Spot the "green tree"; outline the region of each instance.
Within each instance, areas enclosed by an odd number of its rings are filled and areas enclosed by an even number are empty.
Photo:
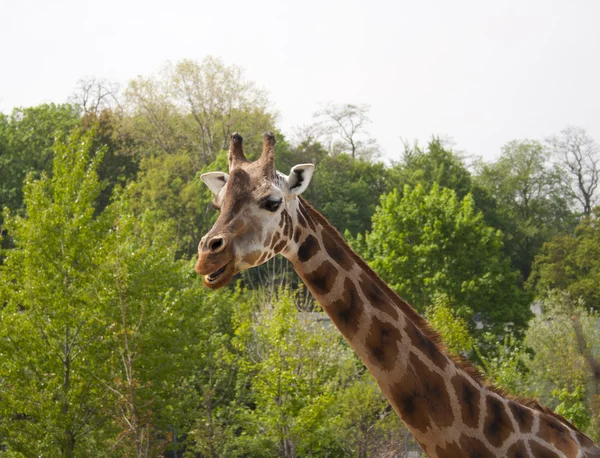
[[[175,420],[185,410],[177,401],[177,386],[195,367],[199,358],[190,350],[194,333],[180,333],[184,322],[193,327],[198,326],[197,303],[203,303],[203,295],[198,291],[193,305],[183,296],[191,283],[180,262],[174,260],[175,247],[170,239],[171,226],[166,222],[156,221],[150,211],[140,216],[133,213],[124,193],[119,195],[102,216],[110,219],[112,226],[102,239],[97,241],[97,301],[108,325],[102,338],[107,354],[105,364],[107,376],[94,373],[94,366],[88,369],[90,375],[102,383],[104,400],[103,414],[110,418],[116,433],[106,441],[105,448],[117,451],[122,455],[142,457],[157,456],[166,446],[165,432],[171,427],[182,425]]]
[[[189,381],[211,369],[210,361],[202,347],[208,339],[216,349],[225,348],[226,339],[217,340],[219,328],[232,329],[231,325],[218,325],[219,316],[232,316],[222,304],[226,294],[207,295],[187,261],[176,261],[171,221],[159,218],[153,211],[135,212],[128,198],[129,191],[120,191],[102,213],[97,212],[97,201],[102,189],[96,173],[103,154],[92,154],[94,131],[82,135],[73,134],[68,142],[55,144],[53,174],[27,183],[25,190],[26,216],[8,216],[7,224],[15,239],[16,248],[4,251],[6,262],[1,266],[0,303],[6,304],[0,311],[0,440],[11,450],[27,456],[92,456],[117,455],[154,456],[166,449],[170,430],[185,436],[198,415],[185,401],[198,399],[197,392],[212,392],[216,382],[205,387]],[[223,373],[230,367],[223,362]],[[230,394],[236,390],[220,388]]]
[[[476,212],[474,202],[469,194],[461,201],[451,189],[441,189],[436,183],[428,194],[420,185],[413,189],[405,186],[403,198],[397,190],[381,198],[381,203],[374,216],[372,232],[357,238],[353,244],[392,288],[421,311],[434,302],[436,295],[443,294],[447,303],[460,317],[468,322],[473,332],[476,321],[483,323],[485,329],[497,334],[504,334],[508,329],[523,330],[530,316],[528,294],[521,291],[518,285],[518,274],[511,269],[507,259],[502,254],[502,234],[486,225],[481,213]]]
[[[379,195],[388,190],[387,177],[385,166],[381,163],[372,163],[361,159],[353,160],[349,155],[341,154],[336,156],[329,156],[321,160],[318,165],[318,171],[315,175],[313,181],[306,194],[306,199],[321,212],[333,226],[343,233],[347,231],[354,234],[368,230],[371,225],[371,218],[377,205]]]
[[[240,327],[237,332],[243,345],[248,349],[251,363],[246,365],[244,371],[250,375],[251,385],[251,404],[240,412],[239,419],[242,431],[237,439],[238,451],[229,455],[274,456],[290,457],[324,454],[332,445],[331,431],[327,426],[328,411],[333,404],[337,390],[355,367],[355,360],[349,348],[341,344],[339,335],[322,321],[320,313],[298,313],[291,293],[281,290],[271,303],[265,303],[246,326]]]
[[[412,147],[405,143],[402,160],[391,167],[390,172],[390,181],[401,191],[405,185],[409,185],[413,188],[420,185],[428,191],[437,183],[440,187],[452,189],[461,199],[472,191],[473,185],[471,176],[460,157],[443,144],[439,138],[435,137],[428,144],[425,150],[416,145]]]
[[[262,132],[273,128],[275,115],[268,110],[268,100],[264,91],[257,89],[253,83],[245,79],[239,67],[226,65],[221,59],[209,56],[201,62],[185,59],[173,64],[165,65],[159,75],[146,78],[141,76],[130,82],[125,93],[128,107],[133,115],[131,119],[131,132],[141,144],[148,144],[152,152],[169,154],[185,152],[192,157],[195,170],[213,161],[218,152],[228,147],[230,134],[237,131],[244,135],[247,152],[261,152]]]
[[[93,140],[94,148],[103,148],[104,152],[103,159],[99,165],[97,171],[99,178],[103,185],[101,193],[96,202],[97,211],[101,211],[108,206],[115,186],[124,186],[136,177],[139,167],[139,155],[136,150],[136,144],[134,140],[123,127],[124,122],[122,113],[105,109],[101,111],[90,111],[84,115],[81,122],[84,129],[93,129],[95,133]]]
[[[574,234],[568,234],[558,235],[544,244],[535,261],[529,285],[541,297],[545,297],[554,290],[566,291],[575,300],[581,300],[587,306],[596,309],[600,309],[600,291],[598,287],[600,279],[600,209],[596,209],[589,217],[583,219],[577,227]]]
[[[600,410],[600,385],[595,373],[597,369],[590,366],[590,358],[597,359],[600,355],[600,332],[597,328],[598,314],[575,301],[566,294],[558,292],[546,298],[541,304],[542,312],[531,322],[524,344],[533,350],[534,357],[525,360],[529,371],[527,386],[532,393],[552,408],[557,408],[579,427],[597,439],[599,434]]]
[[[373,378],[368,372],[364,372],[338,391],[327,423],[331,430],[335,443],[344,456],[353,456],[361,458],[372,456],[393,456],[401,452],[404,439],[408,432],[383,395]]]
[[[468,323],[462,318],[457,315],[456,311],[452,308],[448,299],[444,294],[436,294],[433,299],[432,304],[427,307],[425,312],[425,316],[429,323],[440,333],[447,348],[456,355],[471,353],[476,344],[470,333],[470,329]]]
[[[137,179],[128,190],[132,204],[132,208],[136,213],[141,214],[146,211],[151,211],[157,219],[171,222],[173,228],[172,237],[176,244],[180,255],[189,257],[194,255],[201,237],[210,227],[214,213],[209,211],[212,194],[200,181],[192,165],[192,156],[185,154],[177,154],[143,158],[140,163],[140,171]]]
[[[0,301],[6,305],[0,310],[0,377],[3,386],[0,398],[0,434],[11,449],[29,456],[73,456],[94,454],[102,449],[97,442],[105,429],[110,429],[102,417],[102,387],[96,378],[88,376],[91,369],[103,378],[107,353],[101,340],[108,326],[96,300],[97,242],[109,227],[104,219],[94,219],[94,202],[101,188],[95,171],[102,155],[90,153],[91,133],[83,137],[72,135],[65,144],[59,141],[53,148],[54,164],[51,178],[44,172],[38,181],[28,181],[25,187],[26,216],[7,217],[7,227],[15,239],[16,249],[5,251],[6,259],[1,271]]]
[[[569,189],[564,186],[558,169],[550,164],[550,153],[538,141],[525,140],[510,142],[504,146],[500,157],[496,162],[489,164],[480,164],[477,182],[496,202],[494,222],[505,236],[505,253],[511,258],[513,265],[519,269],[524,279],[529,277],[534,256],[539,252],[543,243],[556,234],[571,229],[575,221],[569,209],[570,202]]]
[[[77,107],[70,105],[43,104],[35,107],[14,109],[10,116],[0,115],[0,208],[7,207],[13,211],[21,210],[23,202],[23,183],[26,176],[31,173],[38,177],[43,170],[50,175],[52,171],[53,147],[55,138],[65,137],[71,130],[79,125],[79,117]]]

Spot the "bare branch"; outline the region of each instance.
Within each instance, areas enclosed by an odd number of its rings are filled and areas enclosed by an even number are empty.
[[[349,153],[353,159],[360,156],[364,158],[371,159],[379,154],[379,148],[374,139],[370,137],[365,127],[370,121],[368,115],[369,105],[339,104],[328,103],[321,109],[313,115],[317,120],[315,131],[320,131],[322,135],[330,136],[329,146],[330,154],[335,154],[341,152]]]
[[[562,131],[560,136],[552,137],[546,140],[552,148],[555,159],[562,170],[564,180],[570,187],[572,191],[572,198],[580,204],[584,215],[590,215],[592,209],[597,203],[596,193],[600,178],[600,149],[598,145],[586,132],[582,127],[569,126]]]
[[[98,79],[94,77],[87,77],[79,80],[75,90],[69,99],[73,103],[79,105],[82,109],[84,114],[92,113],[96,114],[105,109],[114,109],[121,106],[117,97],[119,90],[118,84],[104,79]]]

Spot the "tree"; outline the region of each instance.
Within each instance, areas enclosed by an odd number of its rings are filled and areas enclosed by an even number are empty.
[[[7,261],[0,267],[0,355],[0,442],[11,451],[34,456],[46,455],[80,456],[134,455],[139,457],[154,456],[166,449],[169,430],[185,435],[192,422],[189,405],[184,400],[194,399],[195,385],[188,383],[191,375],[210,367],[198,346],[208,336],[217,337],[219,326],[206,319],[208,310],[228,310],[223,306],[224,294],[208,298],[187,262],[175,261],[171,221],[160,221],[152,211],[133,212],[127,191],[119,191],[107,208],[98,213],[97,203],[102,187],[96,174],[102,155],[93,153],[94,133],[92,129],[83,135],[73,134],[66,143],[55,144],[52,177],[43,174],[38,181],[28,180],[25,189],[26,216],[8,216],[7,225],[14,237],[15,248],[3,251]],[[212,342],[217,348],[226,340]]]
[[[379,149],[375,140],[369,137],[365,127],[370,121],[368,116],[369,106],[364,104],[360,105],[352,104],[338,104],[328,103],[321,109],[314,114],[322,134],[331,136],[330,148],[330,154],[344,152],[349,154],[354,159],[361,157],[368,160],[374,158],[378,153]]]
[[[82,111],[84,115],[92,114],[99,115],[100,111],[116,109],[120,106],[118,98],[119,87],[117,83],[94,77],[89,77],[78,80],[76,91],[72,95],[70,99],[73,104],[81,107]]]
[[[476,322],[497,335],[504,335],[510,328],[516,331],[523,330],[530,316],[528,295],[518,288],[518,274],[511,269],[507,259],[502,254],[502,234],[486,225],[481,213],[476,212],[473,199],[469,194],[460,201],[454,191],[434,185],[429,194],[419,185],[414,190],[406,186],[402,197],[397,190],[383,196],[373,218],[373,227],[371,232],[354,240],[352,244],[394,290],[421,311],[434,302],[437,295],[444,294],[444,301],[456,312],[457,316],[469,323],[471,332],[475,332]]]
[[[148,78],[140,77],[130,82],[126,91],[126,97],[135,122],[132,132],[137,132],[140,140],[148,142],[160,150],[170,154],[181,152],[193,153],[196,170],[214,160],[217,153],[228,147],[230,134],[238,130],[245,138],[245,145],[250,152],[259,151],[263,132],[272,128],[275,116],[268,109],[269,102],[265,93],[243,77],[243,71],[238,67],[225,65],[221,59],[208,56],[200,63],[193,60],[182,60],[173,65],[169,63],[163,68],[160,75]]]
[[[569,192],[562,182],[560,171],[550,164],[550,152],[537,141],[526,140],[520,141],[514,140],[504,146],[500,157],[496,162],[489,164],[480,164],[476,180],[479,186],[495,200],[494,221],[505,235],[505,252],[512,260],[513,265],[519,269],[524,279],[529,277],[534,256],[539,252],[543,243],[554,235],[573,228],[574,219],[569,209]]]
[[[452,189],[456,192],[459,198],[463,198],[472,191],[473,187],[471,175],[458,155],[445,146],[439,138],[435,137],[427,144],[427,149],[423,149],[416,145],[412,148],[409,144],[404,144],[404,150],[401,161],[393,164],[390,170],[390,180],[397,189],[403,189],[404,185],[409,185],[414,188],[419,185],[428,191],[437,183],[440,187]]]
[[[99,178],[103,185],[102,191],[96,202],[98,213],[107,207],[116,186],[124,186],[136,177],[139,167],[140,158],[136,151],[136,146],[133,138],[123,127],[123,118],[121,113],[107,109],[100,111],[91,111],[83,115],[81,122],[84,129],[93,129],[94,133],[93,144],[95,148],[102,148],[104,152],[103,159],[97,170]]]
[[[177,154],[143,158],[140,163],[140,171],[136,180],[128,189],[132,205],[132,210],[138,214],[148,211],[152,211],[157,219],[173,222],[173,230],[171,236],[177,245],[179,254],[188,257],[195,254],[200,239],[214,221],[214,212],[208,212],[213,197],[210,191],[200,182],[192,164],[193,160],[190,155],[178,153]]]
[[[579,127],[569,126],[562,131],[560,136],[551,137],[548,141],[558,162],[564,171],[565,182],[571,187],[572,197],[580,203],[583,215],[590,215],[596,200],[596,192],[600,177],[600,149],[594,140],[588,135],[584,129]]]
[[[428,306],[425,312],[425,316],[427,320],[435,330],[439,332],[447,348],[456,355],[469,355],[477,344],[471,335],[469,325],[463,318],[459,317],[454,309],[452,309],[448,299],[444,294],[437,294],[434,298],[432,304]]]
[[[595,209],[590,216],[583,219],[577,227],[574,234],[564,234],[556,236],[544,244],[534,263],[531,277],[528,283],[530,288],[534,289],[539,297],[545,297],[554,290],[560,290],[566,292],[575,300],[581,300],[588,307],[600,310],[600,293],[598,286],[600,279],[600,209]]]
[[[101,340],[108,326],[96,301],[97,241],[108,228],[105,220],[94,218],[94,201],[101,189],[95,171],[102,154],[91,154],[91,132],[84,137],[74,134],[64,143],[59,142],[54,146],[52,178],[44,172],[38,181],[28,181],[25,188],[26,217],[7,217],[7,227],[15,239],[16,249],[5,251],[6,259],[1,271],[0,302],[6,305],[0,310],[0,354],[0,378],[4,387],[0,402],[0,434],[11,449],[29,456],[54,455],[58,449],[64,457],[95,454],[105,425],[101,414],[103,398],[101,384],[87,373],[90,369],[104,377],[107,355]]]
[[[354,234],[368,230],[371,224],[371,218],[377,205],[379,195],[389,190],[387,171],[383,163],[374,163],[359,159],[353,160],[349,155],[340,155],[336,156],[328,156],[320,161],[318,171],[315,175],[313,183],[307,190],[306,197],[319,211],[323,213],[330,223],[343,233],[347,231]]]
[[[568,294],[557,291],[539,303],[541,312],[531,321],[522,343],[500,344],[500,350],[493,360],[484,361],[488,376],[516,395],[536,398],[546,405],[565,417],[583,431],[596,440],[599,436],[600,407],[599,384],[597,369],[591,370],[587,360],[591,357],[597,360],[600,349],[600,333],[597,327],[598,317],[597,313],[570,298]]]
[[[251,403],[238,414],[241,430],[238,434],[236,451],[230,451],[228,456],[278,456],[285,457],[321,455],[334,448],[327,419],[336,394],[355,367],[356,361],[349,348],[341,344],[339,335],[322,321],[319,313],[298,314],[292,295],[287,291],[281,289],[272,304],[264,302],[250,323],[246,317],[244,325],[235,332],[240,338],[239,344],[247,348],[250,364],[246,364],[243,370],[251,384],[250,391]]]
[[[328,422],[330,426],[335,443],[345,456],[353,456],[361,458],[372,456],[400,456],[404,440],[408,432],[383,395],[371,375],[366,371],[354,379],[345,387],[338,391]]]
[[[43,104],[35,107],[27,108],[15,108],[9,117],[0,116],[0,208],[7,207],[13,211],[21,210],[23,199],[23,183],[26,176],[30,173],[37,177],[43,170],[48,174],[52,174],[53,145],[56,138],[64,138],[73,129],[79,125],[78,109],[74,106],[70,105]]]

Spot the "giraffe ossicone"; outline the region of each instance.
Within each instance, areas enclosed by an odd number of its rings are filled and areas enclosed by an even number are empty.
[[[275,136],[266,132],[261,157],[252,163],[244,156],[242,136],[235,134],[231,136],[229,155],[229,174],[215,171],[201,177],[215,195],[213,202],[220,214],[212,229],[200,241],[195,269],[207,287],[219,288],[227,284],[238,272],[261,264],[280,253],[289,260],[312,294],[370,371],[394,409],[430,457],[448,458],[467,457],[551,457],[555,458],[600,457],[600,450],[591,440],[563,418],[533,401],[511,398],[488,384],[472,366],[445,353],[438,336],[417,312],[386,285],[383,281],[346,243],[338,232],[299,195],[309,186],[314,169],[312,164],[297,164],[287,176],[277,171],[274,162]]]

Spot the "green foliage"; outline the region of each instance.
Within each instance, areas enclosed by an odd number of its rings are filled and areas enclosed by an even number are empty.
[[[268,109],[268,101],[265,93],[243,77],[243,72],[239,67],[226,65],[221,59],[208,56],[200,62],[186,59],[173,64],[167,64],[158,75],[146,78],[141,76],[129,83],[126,92],[127,104],[134,114],[128,121],[128,130],[145,153],[158,154],[188,153],[196,170],[214,160],[219,151],[227,148],[231,133],[238,131],[245,137],[245,147],[250,156],[261,151],[262,132],[272,129],[275,117]]]
[[[255,364],[246,365],[244,370],[252,380],[250,392],[252,407],[240,411],[240,418],[245,427],[238,443],[240,448],[237,453],[259,456],[292,456],[316,453],[320,454],[329,449],[331,431],[327,427],[328,410],[332,408],[336,393],[354,368],[354,359],[349,348],[341,344],[339,335],[320,320],[320,314],[308,313],[299,315],[290,292],[283,291],[269,303],[265,303],[253,317],[252,326],[246,326],[241,338],[246,339],[244,346],[251,351],[250,358]]]
[[[101,155],[90,155],[91,134],[83,137],[72,135],[66,143],[57,142],[54,152],[55,157],[52,178],[45,174],[37,181],[29,181],[25,187],[26,217],[9,217],[7,225],[15,240],[16,248],[7,252],[5,264],[2,268],[1,302],[7,304],[1,309],[0,362],[1,379],[6,388],[0,398],[0,434],[11,448],[26,455],[52,455],[59,449],[64,456],[87,455],[97,449],[96,436],[88,434],[91,426],[101,430],[107,427],[102,418],[103,388],[93,373],[103,377],[108,355],[101,339],[107,326],[96,300],[97,241],[108,228],[105,219],[94,219],[94,200],[101,190],[95,171]]]
[[[589,429],[591,421],[590,413],[585,402],[585,390],[583,386],[578,386],[571,392],[565,388],[553,390],[552,395],[561,402],[555,407],[555,412],[561,415],[584,431]]]
[[[214,212],[208,212],[212,196],[209,190],[199,181],[192,165],[192,160],[190,156],[185,154],[175,154],[155,157],[149,157],[141,159],[139,177],[128,190],[132,204],[132,209],[137,213],[151,211],[157,219],[170,221],[174,227],[172,238],[181,254],[188,257],[194,254],[199,240],[209,227]]]
[[[477,349],[476,351],[479,363],[481,364],[488,379],[514,395],[528,396],[533,397],[538,395],[530,385],[530,371],[528,363],[530,360],[530,353],[524,346],[522,341],[517,340],[512,336],[508,335],[500,342],[489,342],[493,350],[484,355]]]
[[[577,227],[574,234],[568,234],[558,235],[544,245],[536,258],[529,286],[537,292],[540,297],[546,297],[552,290],[560,290],[568,292],[573,299],[583,301],[586,306],[596,309],[600,309],[600,290],[598,286],[600,282],[600,210],[596,209],[591,216],[584,218]]]
[[[513,265],[520,270],[524,279],[528,278],[534,257],[539,251],[543,243],[559,232],[566,231],[573,227],[574,217],[569,208],[569,190],[564,184],[558,169],[549,165],[550,153],[537,141],[524,140],[510,142],[504,146],[500,158],[494,163],[480,165],[476,183],[486,192],[495,199],[496,205],[494,209],[486,208],[493,211],[492,221],[503,231],[505,238],[505,253],[511,257]]]
[[[589,363],[591,357],[597,359],[600,354],[600,332],[597,328],[598,317],[597,313],[584,308],[563,294],[554,294],[541,303],[543,312],[532,320],[522,343],[508,338],[488,358],[480,355],[487,377],[514,394],[540,399],[543,404],[548,406],[571,421],[579,428],[593,438],[597,438],[600,414],[598,381]]]
[[[139,167],[139,159],[136,153],[136,146],[131,136],[124,131],[123,124],[123,117],[111,110],[106,109],[98,113],[94,112],[86,113],[81,120],[85,129],[93,129],[95,133],[93,140],[94,147],[104,149],[103,161],[99,165],[97,171],[99,178],[103,185],[102,191],[96,202],[97,211],[102,211],[109,203],[115,186],[124,186],[135,177]]]
[[[227,169],[227,149],[230,132],[241,132],[249,160],[260,154],[263,130],[273,130],[276,117],[264,93],[244,78],[241,69],[210,57],[201,62],[185,60],[166,66],[159,74],[132,80],[118,109],[80,111],[75,105],[41,105],[0,116],[0,207],[7,207],[0,225],[4,245],[0,255],[0,444],[1,456],[161,456],[177,450],[178,456],[391,456],[401,452],[407,433],[369,374],[322,313],[297,311],[315,309],[285,261],[246,273],[236,287],[209,293],[192,270],[197,243],[217,217],[211,208],[212,194],[198,178],[204,172]],[[276,162],[282,173],[299,163],[317,163],[317,172],[305,195],[394,288],[419,308],[442,335],[450,350],[479,361],[489,377],[513,393],[536,396],[592,435],[600,428],[600,385],[590,370],[600,354],[597,309],[600,305],[598,212],[583,220],[573,235],[569,198],[539,142],[510,142],[496,163],[480,166],[474,178],[461,158],[436,138],[424,149],[406,147],[402,162],[389,167],[372,159],[359,131],[337,132],[347,144],[344,148],[313,126],[300,131],[294,143],[277,130]],[[507,258],[527,277],[533,256],[538,255],[529,283],[541,299],[544,313],[529,322],[528,297]],[[340,127],[349,118],[366,120],[367,108],[345,105],[359,111],[327,113]]]
[[[472,191],[472,180],[469,172],[459,157],[448,148],[442,144],[439,138],[434,138],[429,142],[426,150],[421,149],[418,145],[411,147],[406,144],[402,161],[390,169],[391,180],[398,189],[402,189],[406,184],[413,188],[419,185],[429,191],[434,184],[444,188],[454,189],[459,198],[463,198]]]
[[[425,316],[429,323],[440,333],[447,348],[455,354],[469,354],[473,349],[476,343],[470,333],[470,329],[468,323],[462,318],[458,316],[455,310],[451,308],[448,297],[443,295],[435,295],[431,304],[425,309]]]
[[[0,302],[5,304],[0,313],[0,375],[3,385],[0,401],[0,437],[10,450],[28,455],[63,456],[148,454],[165,449],[167,430],[186,430],[201,412],[191,412],[186,401],[204,399],[200,393],[213,390],[217,377],[211,378],[213,385],[195,384],[206,371],[212,371],[205,345],[210,345],[222,355],[226,347],[223,333],[231,335],[231,309],[222,306],[227,295],[208,295],[187,264],[175,261],[171,226],[156,218],[152,212],[134,213],[124,192],[102,213],[97,215],[95,203],[102,189],[95,171],[102,156],[90,153],[93,131],[83,136],[73,134],[67,143],[56,143],[53,176],[42,175],[40,180],[28,182],[25,191],[26,216],[8,216],[7,225],[14,237],[16,248],[5,251],[6,259],[1,271]],[[228,372],[227,358],[223,358],[222,372]]]
[[[34,176],[39,176],[41,172],[51,173],[53,154],[52,146],[56,138],[64,138],[71,130],[79,125],[79,119],[77,109],[71,105],[44,104],[36,107],[14,109],[10,116],[0,115],[0,208],[7,207],[13,211],[22,209],[23,195],[22,189],[25,177],[31,172]]]
[[[346,154],[326,157],[318,164],[318,171],[305,195],[307,200],[325,216],[331,224],[343,233],[348,229],[353,235],[369,229],[371,225],[371,218],[377,205],[377,197],[389,189],[384,165],[380,163],[372,163],[362,160],[354,160]]]
[[[502,256],[502,235],[486,225],[481,214],[475,211],[473,200],[468,194],[462,201],[458,199],[454,191],[434,185],[428,194],[420,185],[413,190],[406,186],[402,198],[396,190],[384,197],[373,218],[373,231],[354,241],[354,247],[369,261],[371,265],[397,292],[420,310],[431,304],[436,294],[444,294],[447,302],[456,311],[457,316],[467,321],[474,331],[473,319],[477,319],[485,324],[485,329],[497,334],[504,334],[509,327],[518,330],[524,328],[530,315],[528,308],[529,297],[518,288],[518,276]]]
[[[383,396],[370,374],[364,373],[337,394],[329,421],[334,444],[343,452],[343,456],[388,456],[398,451],[406,434],[399,419]]]

